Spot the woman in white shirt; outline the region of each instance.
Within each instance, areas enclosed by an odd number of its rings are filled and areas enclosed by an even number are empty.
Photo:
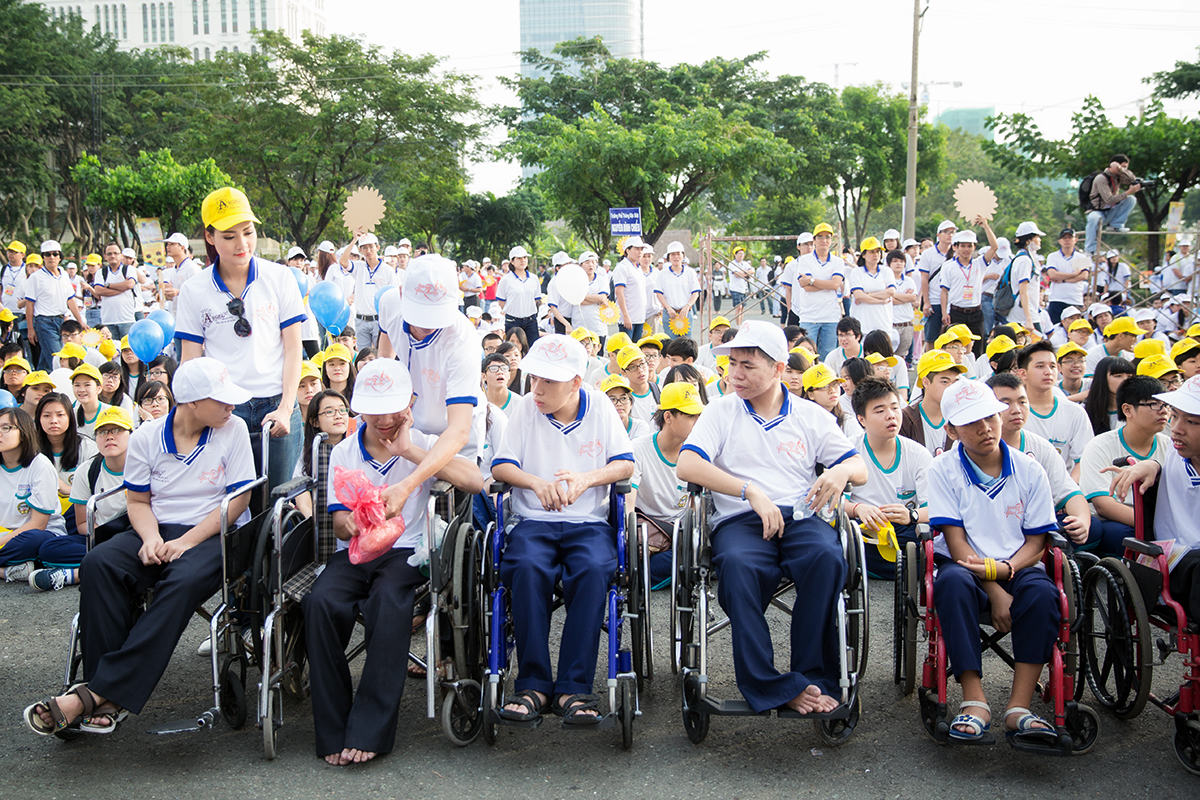
[[[27,581],[38,561],[59,566],[77,566],[86,553],[86,544],[81,537],[68,537],[61,512],[58,476],[53,463],[39,451],[39,434],[33,418],[20,408],[0,408],[0,459],[4,468],[0,472],[0,566],[5,582]]]

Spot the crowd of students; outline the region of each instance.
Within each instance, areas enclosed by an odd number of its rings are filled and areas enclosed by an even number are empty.
[[[476,272],[432,253],[385,264],[373,236],[359,234],[342,252],[321,245],[322,279],[345,281],[356,321],[316,349],[302,330],[312,320],[293,274],[255,256],[257,222],[243,194],[222,188],[202,205],[208,265],[176,289],[178,363],[167,354],[143,365],[101,330],[95,343],[72,321],[59,319],[59,375],[33,369],[22,351],[6,356],[2,377],[15,402],[0,412],[0,452],[13,493],[0,512],[3,577],[47,590],[80,583],[85,683],[25,709],[26,724],[41,735],[69,726],[104,734],[144,706],[195,606],[219,587],[218,505],[256,475],[256,435],[269,436],[269,484],[302,475],[327,482],[327,508],[302,495],[301,511],[329,517],[339,547],[303,602],[318,755],[334,765],[366,761],[393,748],[420,571],[415,560],[435,477],[477,496],[493,479],[511,485],[514,520],[501,574],[512,595],[520,676],[500,715],[519,722],[552,711],[574,726],[601,720],[592,685],[605,588],[616,557],[607,515],[607,486],[631,478],[633,507],[650,543],[652,582],[668,582],[673,530],[686,510],[688,481],[712,491],[719,601],[732,620],[738,689],[756,711],[787,705],[804,714],[836,707],[836,648],[829,609],[846,568],[835,534],[813,515],[839,495],[868,536],[893,528],[902,545],[928,524],[940,529],[938,610],[964,701],[950,735],[980,739],[992,721],[980,678],[977,614],[988,609],[1000,629],[1013,628],[1017,668],[1002,724],[1017,735],[1039,737],[1051,727],[1028,707],[1053,642],[1058,611],[1039,561],[1049,531],[1062,527],[1080,549],[1119,555],[1133,523],[1126,491],[1130,474],[1163,484],[1158,507],[1179,552],[1172,576],[1190,613],[1200,617],[1200,540],[1183,519],[1200,504],[1200,326],[1182,326],[1166,341],[1152,323],[1113,306],[1051,299],[1053,325],[1041,325],[1040,263],[1018,264],[1041,240],[1032,222],[1019,227],[1015,253],[983,223],[989,246],[977,260],[975,234],[943,223],[934,253],[907,253],[895,235],[863,242],[861,263],[847,279],[826,224],[799,238],[804,253],[783,273],[794,325],[743,319],[744,292],[734,319],[716,315],[696,340],[687,335],[703,290],[677,248],[667,248],[668,280],[654,276],[641,239],[626,240],[610,286],[596,253],[557,257],[555,267],[579,264],[589,279],[583,302],[572,305],[551,286],[544,299],[522,248],[514,248],[494,294],[500,330],[482,324],[487,291]],[[381,489],[388,515],[403,517],[406,532],[382,558],[354,565],[347,550],[358,529],[332,484],[335,465],[359,471]],[[792,616],[790,668],[776,668],[763,609],[783,574],[796,581],[800,613]],[[899,299],[927,302],[940,287],[939,332],[908,368],[910,321],[879,313]],[[355,692],[343,646],[360,612],[373,641]],[[121,485],[127,492],[97,509],[102,542],[89,551],[81,527],[87,498]],[[549,615],[558,579],[568,608],[556,672],[551,664]],[[1014,289],[1010,315],[976,309],[988,277]],[[157,591],[152,609],[135,620],[128,613],[131,591],[151,586]],[[327,473],[311,461],[311,442],[322,432],[332,447]],[[893,565],[872,551],[867,568],[875,578],[891,579]],[[1062,251],[1045,272],[1054,286],[1073,260]],[[617,331],[598,319],[612,292]],[[474,515],[482,527],[494,510],[477,501]],[[1126,471],[1111,466],[1118,456],[1140,463]],[[235,517],[248,509],[241,494],[232,503]],[[850,314],[836,294],[846,280]],[[750,269],[735,258],[734,281]]]

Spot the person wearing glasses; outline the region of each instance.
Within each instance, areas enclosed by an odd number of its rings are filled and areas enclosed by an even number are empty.
[[[159,381],[148,381],[139,388],[137,396],[138,420],[138,425],[166,416],[175,406],[175,400],[168,385]]]
[[[302,438],[302,420],[296,398],[303,356],[300,325],[306,314],[296,280],[284,266],[255,257],[258,219],[254,216],[244,192],[228,187],[211,192],[203,201],[201,211],[210,266],[180,289],[176,335],[182,342],[182,358],[185,363],[204,354],[226,364],[233,382],[250,392],[250,399],[238,404],[234,412],[246,422],[255,440],[265,422],[272,422],[268,481],[271,488],[288,480],[299,457]]]
[[[508,387],[510,377],[511,367],[505,356],[494,353],[485,357],[483,364],[483,374],[482,378],[485,395],[488,402],[507,414],[513,401],[520,397]]]
[[[41,269],[29,276],[24,288],[26,302],[24,310],[31,344],[40,347],[37,363],[39,368],[48,372],[53,369],[54,353],[62,349],[61,326],[64,317],[71,313],[83,326],[84,318],[75,297],[74,289],[65,271],[58,269],[63,255],[61,246],[56,240],[45,240],[41,245],[43,265]]]
[[[173,379],[177,366],[175,359],[168,355],[164,354],[160,354],[153,359],[147,366],[146,371],[146,379],[150,381],[158,381],[170,385]]]
[[[40,452],[38,430],[33,417],[20,408],[0,408],[0,499],[0,567],[4,582],[26,582],[39,562],[79,564],[86,550],[85,543],[68,541],[58,495],[59,485],[58,474],[52,461]]]
[[[114,361],[107,361],[97,367],[101,377],[100,400],[107,405],[124,409],[129,416],[134,419],[134,397],[129,393],[121,365]]]
[[[314,477],[314,466],[312,462],[312,444],[318,434],[323,433],[327,435],[327,446],[332,448],[342,441],[347,435],[350,425],[350,414],[346,398],[339,391],[325,388],[312,398],[307,407],[304,430],[304,444],[301,456],[296,464],[293,478],[306,477]],[[313,496],[309,493],[303,493],[296,498],[297,509],[307,517],[313,515]]]

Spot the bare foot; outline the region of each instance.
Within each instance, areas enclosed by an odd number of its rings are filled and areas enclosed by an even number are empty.
[[[334,754],[326,755],[324,759],[330,766],[341,766],[347,763],[344,759],[342,753],[336,753]]]
[[[346,748],[341,753],[342,764],[359,763],[364,763],[375,758],[377,754],[373,752],[359,750],[350,748]]]
[[[819,688],[810,684],[799,695],[788,702],[787,706],[802,714],[815,712],[820,713],[825,713],[835,710],[839,704],[837,700],[821,693]]]

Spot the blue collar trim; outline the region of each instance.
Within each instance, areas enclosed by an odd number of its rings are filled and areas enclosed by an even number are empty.
[[[213,269],[212,271],[214,282],[218,290],[231,296],[232,294],[221,277],[219,270],[219,257],[213,264]],[[257,260],[253,256],[250,262],[246,286],[241,295],[244,298],[254,280],[257,278],[258,272]]]

